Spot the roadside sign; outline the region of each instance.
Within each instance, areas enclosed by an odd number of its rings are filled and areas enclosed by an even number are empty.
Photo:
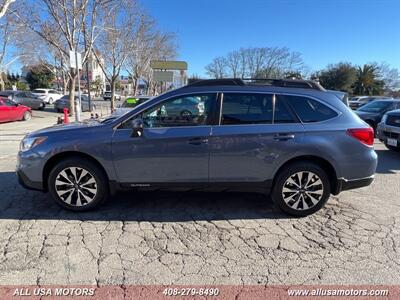
[[[173,82],[173,75],[174,75],[172,71],[153,71],[153,77],[156,82]]]
[[[187,62],[183,61],[166,61],[158,60],[154,60],[150,62],[150,67],[153,69],[172,70],[186,70],[188,69],[188,65]]]
[[[74,50],[70,50],[69,54],[70,62],[70,68],[74,68],[75,69],[78,64],[78,69],[82,69],[82,66],[81,53],[77,52],[77,54]],[[77,57],[77,61],[76,59]]]

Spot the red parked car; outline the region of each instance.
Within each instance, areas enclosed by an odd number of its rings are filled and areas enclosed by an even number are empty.
[[[0,98],[0,123],[12,121],[23,120],[25,121],[31,119],[32,115],[31,108],[23,105],[20,105],[6,98]]]

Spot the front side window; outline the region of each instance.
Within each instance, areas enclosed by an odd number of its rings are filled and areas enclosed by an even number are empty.
[[[307,97],[299,96],[279,95],[277,99],[283,99],[292,106],[294,110],[297,114],[300,119],[305,123],[315,122],[319,122],[327,120],[336,117],[337,113],[332,109],[318,101]]]
[[[4,103],[5,101],[5,105],[11,107],[16,105],[15,102],[14,102],[10,100],[5,100]]]
[[[168,127],[191,126],[206,125],[209,117],[211,106],[216,97],[216,94],[200,94],[196,95],[191,95],[183,96],[167,100],[159,104],[148,109],[141,114],[141,117],[146,128]]]

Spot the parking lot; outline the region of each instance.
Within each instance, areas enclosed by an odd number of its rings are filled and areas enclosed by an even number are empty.
[[[187,193],[145,192],[116,195],[97,210],[89,213],[72,213],[59,208],[47,194],[24,190],[17,182],[14,171],[19,142],[27,132],[54,124],[59,115],[48,109],[44,112],[36,111],[31,121],[0,124],[0,237],[0,282],[7,284],[192,284],[400,284],[400,153],[391,152],[377,141],[375,147],[379,157],[379,163],[374,183],[368,187],[343,193],[330,199],[325,208],[311,216],[299,219],[289,217],[279,212],[267,198],[259,194],[223,193]]]

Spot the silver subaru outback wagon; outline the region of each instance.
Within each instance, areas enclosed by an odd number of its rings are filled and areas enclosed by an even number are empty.
[[[289,80],[246,81],[237,79],[199,81],[184,87],[168,92],[139,105],[124,115],[99,121],[93,120],[51,127],[30,133],[22,140],[18,158],[17,174],[20,182],[24,187],[49,192],[56,202],[65,208],[76,211],[85,211],[95,207],[119,190],[130,189],[134,190],[171,189],[226,191],[250,191],[267,193],[280,209],[291,215],[304,216],[315,212],[322,208],[332,194],[336,195],[345,190],[367,186],[372,182],[377,164],[377,156],[373,148],[374,131],[350,110],[340,99],[313,81]]]

